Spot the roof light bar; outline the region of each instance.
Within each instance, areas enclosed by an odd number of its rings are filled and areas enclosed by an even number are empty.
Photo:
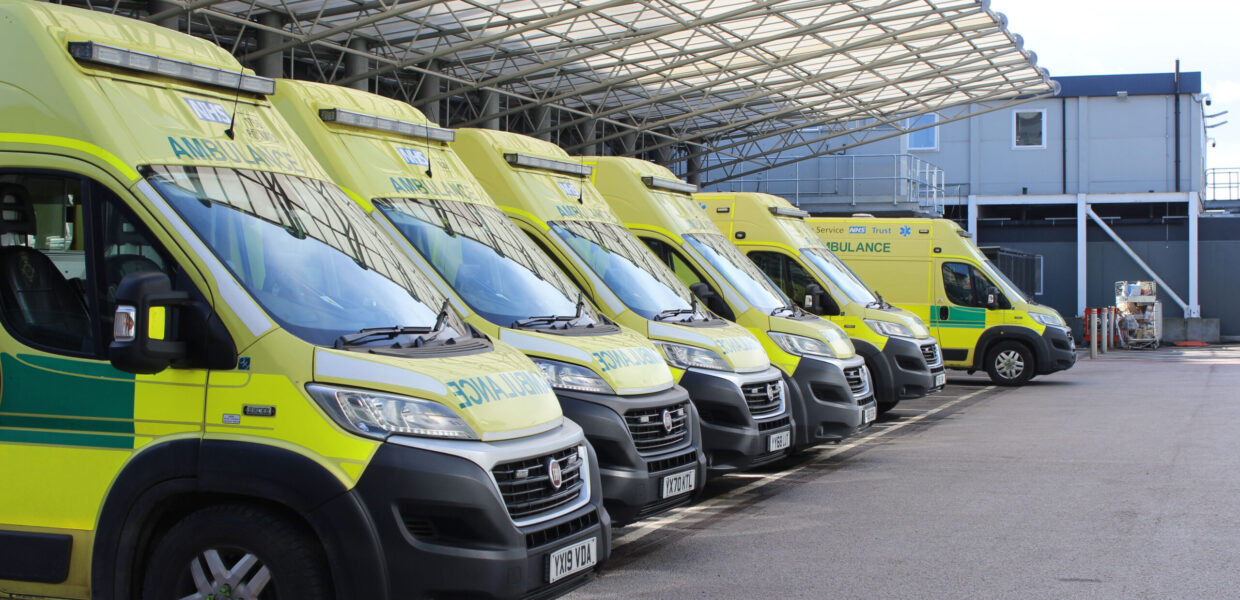
[[[272,79],[169,58],[88,41],[87,42],[68,42],[68,50],[71,56],[81,62],[90,62],[177,79],[234,90],[238,89],[256,94],[271,95],[275,90],[275,83]]]
[[[651,176],[642,176],[641,180],[649,188],[689,194],[695,193],[700,189],[696,185],[681,181]]]
[[[800,218],[806,218],[810,216],[809,212],[803,210],[777,206],[772,206],[768,208],[773,215],[786,216]]]
[[[592,173],[594,167],[574,162],[551,159],[529,155],[513,153],[505,153],[504,158],[512,166],[545,170],[580,177],[589,177]]]
[[[333,122],[365,129],[377,130],[382,131],[443,142],[453,142],[455,138],[455,130],[436,127],[340,109],[320,109],[319,113],[320,119],[325,122]]]

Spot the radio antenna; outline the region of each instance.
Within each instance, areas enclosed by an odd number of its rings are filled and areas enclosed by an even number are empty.
[[[433,178],[431,151],[430,126],[424,126],[424,131],[425,135],[423,139],[426,152],[426,158],[427,164],[425,173],[428,178]]]
[[[239,98],[242,87],[242,83],[244,76],[244,66],[241,71],[238,72],[238,82],[235,90],[234,105],[231,112],[229,126],[224,132],[227,137],[231,140],[235,140],[235,125],[237,110],[239,103]]]

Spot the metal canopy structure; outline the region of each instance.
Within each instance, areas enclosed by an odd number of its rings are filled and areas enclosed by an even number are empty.
[[[864,131],[879,124],[906,134],[908,117],[970,104],[1016,102],[1053,93],[1053,83],[986,0],[569,0],[562,2],[522,0],[102,0],[68,1],[153,21],[214,40],[263,75],[293,77],[354,86],[408,101],[445,126],[480,126],[522,132],[554,141],[571,152],[644,156],[670,166],[692,180],[706,184],[838,150],[865,140]]]

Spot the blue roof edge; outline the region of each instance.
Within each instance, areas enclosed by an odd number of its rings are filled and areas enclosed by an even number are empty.
[[[1064,97],[1115,96],[1117,92],[1124,91],[1133,96],[1140,95],[1174,95],[1174,73],[1146,73],[1140,74],[1093,75],[1051,77],[1062,86],[1056,97]],[[1201,72],[1180,72],[1180,92],[1184,94],[1201,93]]]

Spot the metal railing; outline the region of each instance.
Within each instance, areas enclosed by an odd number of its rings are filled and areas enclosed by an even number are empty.
[[[910,208],[941,213],[946,192],[943,169],[912,154],[884,154],[880,155],[834,155],[819,157],[810,168],[799,166],[789,177],[769,177],[770,173],[763,173],[722,183],[718,187],[720,191],[748,191],[763,192],[781,196],[800,206],[821,205],[825,208],[838,205],[861,206],[891,205],[897,208]]]
[[[1240,201],[1240,168],[1212,168],[1207,170],[1206,194],[1205,198],[1206,202],[1219,201]]]

